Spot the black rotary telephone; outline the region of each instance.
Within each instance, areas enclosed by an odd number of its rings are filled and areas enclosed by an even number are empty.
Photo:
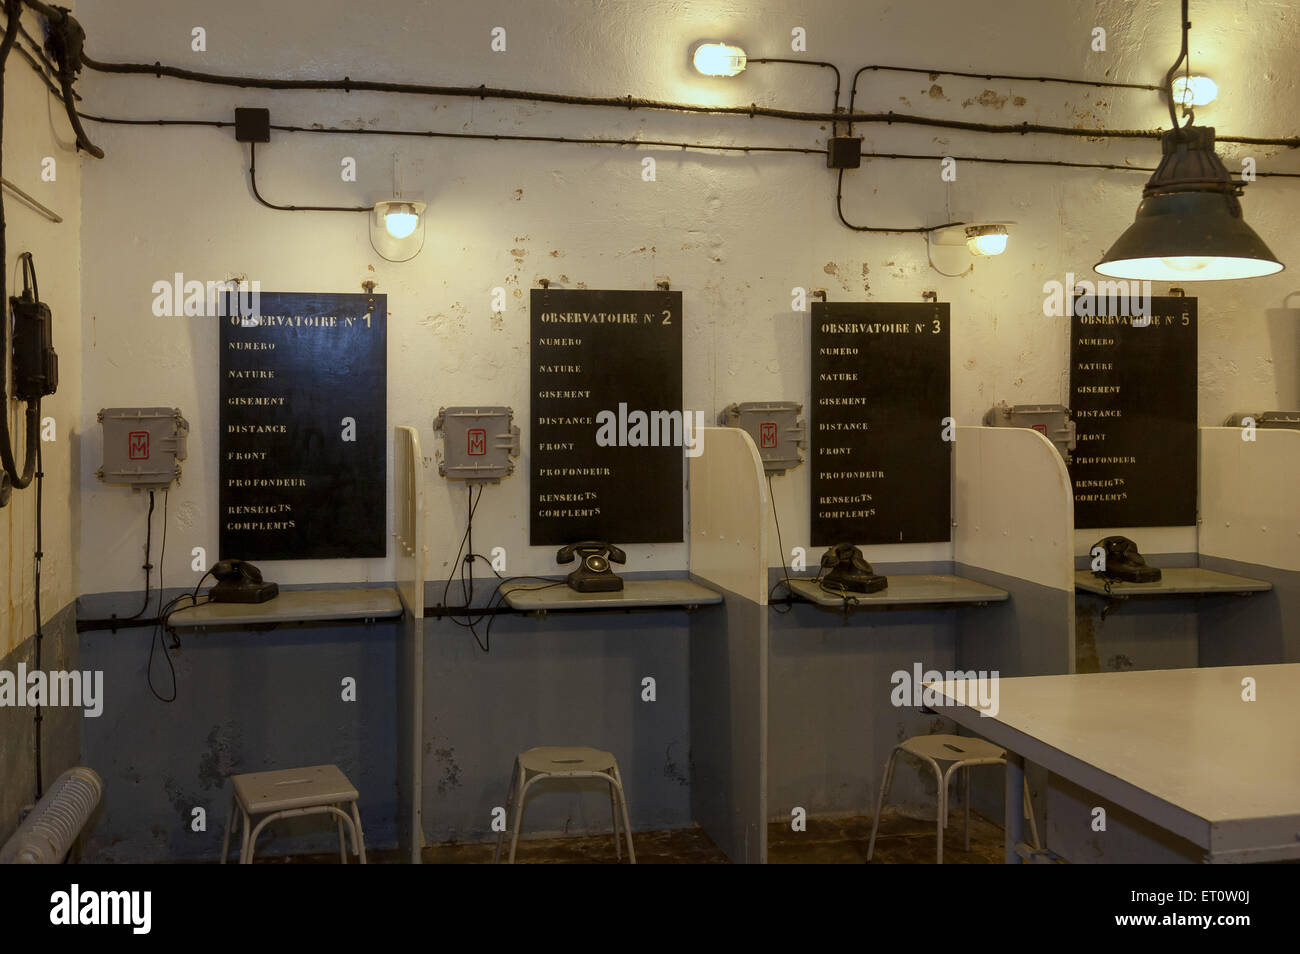
[[[624,587],[624,581],[612,572],[610,563],[625,564],[627,555],[619,548],[603,541],[582,541],[559,548],[556,558],[559,564],[572,563],[577,555],[582,557],[579,566],[568,575],[566,582],[575,591],[584,593],[621,591]]]
[[[234,559],[221,561],[213,565],[211,572],[217,581],[208,594],[210,602],[235,603],[262,603],[270,600],[278,594],[278,584],[271,582],[264,582],[260,570],[252,564],[242,560]]]
[[[1100,547],[1104,555],[1104,569],[1093,571],[1094,575],[1108,579],[1139,583],[1157,582],[1163,577],[1160,569],[1148,565],[1134,541],[1124,536],[1114,535],[1100,540],[1092,547],[1090,553]]]
[[[871,565],[863,556],[859,548],[848,543],[839,543],[826,551],[821,558],[821,567],[826,571],[819,580],[824,588],[837,593],[842,590],[857,593],[872,593],[888,588],[887,577],[875,573]]]

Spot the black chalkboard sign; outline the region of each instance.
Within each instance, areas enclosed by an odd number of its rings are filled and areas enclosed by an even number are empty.
[[[386,555],[386,295],[261,293],[257,317],[220,317],[219,553],[222,559],[271,560],[382,557]]]
[[[590,539],[615,543],[680,542],[683,538],[684,443],[689,438],[682,401],[682,300],[680,292],[535,289],[531,294],[530,538],[532,546],[559,545]]]
[[[873,544],[947,541],[950,537],[951,446],[949,366],[950,332],[948,303],[866,303],[814,302],[812,310],[811,356],[811,543],[818,547],[838,543]]]
[[[1127,298],[1099,296],[1075,299],[1071,323],[1070,392],[1077,444],[1069,470],[1073,481],[1075,526],[1081,529],[1196,525],[1197,480],[1197,299],[1181,297],[1151,297],[1147,315],[1130,316]]]

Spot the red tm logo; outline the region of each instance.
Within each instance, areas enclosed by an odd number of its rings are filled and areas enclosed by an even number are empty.
[[[760,449],[774,449],[778,446],[777,425],[775,422],[764,422],[760,424]]]
[[[146,460],[150,457],[149,446],[149,431],[134,431],[128,433],[128,460]]]
[[[1046,436],[1047,430],[1046,425],[1043,425],[1031,425],[1032,429]]]
[[[481,456],[486,454],[486,433],[485,429],[479,428],[473,428],[468,430],[468,454],[471,456]]]

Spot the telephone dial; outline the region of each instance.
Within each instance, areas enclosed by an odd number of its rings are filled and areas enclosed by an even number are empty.
[[[242,560],[233,559],[221,561],[213,565],[211,572],[217,581],[208,594],[210,602],[237,603],[262,603],[270,600],[278,594],[278,584],[271,582],[264,582],[260,570],[252,564]]]
[[[1093,570],[1095,576],[1117,580],[1139,583],[1155,582],[1161,580],[1162,574],[1159,568],[1149,566],[1133,541],[1125,536],[1113,535],[1100,540],[1090,549],[1095,550],[1100,547],[1104,553],[1104,570]]]
[[[876,574],[870,564],[863,556],[859,548],[848,543],[840,543],[827,550],[821,557],[821,566],[824,572],[820,580],[824,588],[837,592],[873,593],[888,588],[887,576]]]
[[[559,549],[556,558],[559,564],[568,564],[581,557],[580,565],[567,576],[566,582],[575,591],[584,593],[621,591],[624,587],[623,580],[612,572],[610,563],[625,564],[627,555],[620,548],[601,541],[585,541],[567,545]]]

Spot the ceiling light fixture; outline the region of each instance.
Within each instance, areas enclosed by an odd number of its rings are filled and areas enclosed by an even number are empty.
[[[693,55],[693,66],[701,75],[720,77],[734,77],[746,69],[747,62],[746,52],[737,46],[720,42],[704,42],[697,46]]]
[[[1207,76],[1194,75],[1190,76],[1181,76],[1174,79],[1172,85],[1172,93],[1175,103],[1183,107],[1200,107],[1208,105],[1216,99],[1218,94],[1218,87],[1214,80]]]
[[[1175,111],[1173,75],[1187,58],[1189,22],[1187,18],[1188,0],[1182,0],[1182,46],[1179,58],[1167,72],[1165,82],[1172,128],[1162,136],[1162,160],[1146,185],[1134,221],[1093,268],[1102,275],[1119,279],[1182,282],[1262,277],[1281,271],[1285,266],[1245,221],[1238,198],[1245,184],[1233,180],[1214,150],[1214,127],[1195,127],[1192,109],[1184,107],[1189,120],[1180,128]]]

